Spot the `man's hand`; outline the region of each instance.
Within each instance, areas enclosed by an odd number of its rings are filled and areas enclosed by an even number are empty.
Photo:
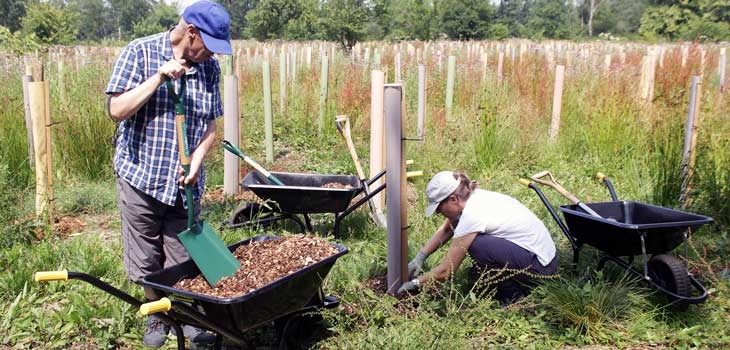
[[[398,295],[399,294],[414,292],[418,291],[420,287],[420,281],[417,279],[413,279],[402,284],[400,288],[397,291]]]
[[[163,78],[163,82],[165,77],[175,80],[181,77],[186,71],[186,59],[175,60],[177,59],[173,59],[166,62],[159,68],[158,72]]]
[[[417,254],[408,264],[408,275],[410,279],[414,278],[419,275],[422,271],[423,262],[424,263],[428,256],[428,255],[419,250]]]

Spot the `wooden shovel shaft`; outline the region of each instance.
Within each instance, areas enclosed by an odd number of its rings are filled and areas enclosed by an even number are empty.
[[[190,161],[189,148],[187,142],[187,130],[184,115],[177,114],[175,118],[177,139],[178,143],[178,147],[181,165],[184,171],[184,175],[188,175],[190,172]],[[187,229],[190,230],[194,227],[194,207],[193,200],[194,202],[192,191],[190,184],[184,184],[185,192],[188,208]]]
[[[349,119],[345,116],[337,116],[336,121],[338,128],[338,130],[345,140],[348,150],[355,165],[358,176],[361,179],[366,179],[365,174],[362,168],[355,148],[354,143],[351,137],[351,133]]]
[[[593,210],[587,205],[578,199],[576,196],[569,192],[556,181],[550,172],[546,170],[538,173],[532,176],[531,179],[536,182],[553,188],[573,203],[577,205],[586,212],[591,215],[595,217],[601,218],[601,216]],[[548,176],[551,180],[544,180],[541,178]]]

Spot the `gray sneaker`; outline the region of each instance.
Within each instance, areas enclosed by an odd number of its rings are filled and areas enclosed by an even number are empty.
[[[167,335],[171,327],[165,323],[158,317],[154,315],[150,315],[147,320],[147,325],[142,341],[145,346],[153,348],[160,348],[165,342],[167,338]]]
[[[205,345],[214,343],[216,339],[216,335],[206,331],[206,330],[189,325],[182,325],[183,333],[186,339],[193,343],[201,345]],[[175,334],[175,330],[173,328],[171,333]]]

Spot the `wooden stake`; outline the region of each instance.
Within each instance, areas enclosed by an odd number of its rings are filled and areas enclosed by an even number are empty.
[[[385,167],[384,155],[385,151],[384,142],[384,88],[385,76],[383,71],[375,70],[371,72],[371,100],[370,123],[370,177],[373,177],[382,171]],[[385,198],[382,191],[374,196],[373,201],[377,209],[380,210],[385,207]],[[375,189],[385,182],[382,177],[373,184]]]
[[[556,69],[554,87],[552,114],[551,124],[549,132],[549,139],[552,141],[556,140],[558,135],[560,124],[562,101],[562,96],[564,80],[565,70],[565,66],[561,65],[557,65]]]

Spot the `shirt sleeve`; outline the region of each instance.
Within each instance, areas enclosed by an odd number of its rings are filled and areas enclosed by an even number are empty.
[[[108,84],[106,90],[106,94],[111,94],[118,93],[130,90],[140,84],[143,80],[141,69],[145,66],[140,61],[140,56],[141,54],[134,42],[125,47],[117,60]]]

